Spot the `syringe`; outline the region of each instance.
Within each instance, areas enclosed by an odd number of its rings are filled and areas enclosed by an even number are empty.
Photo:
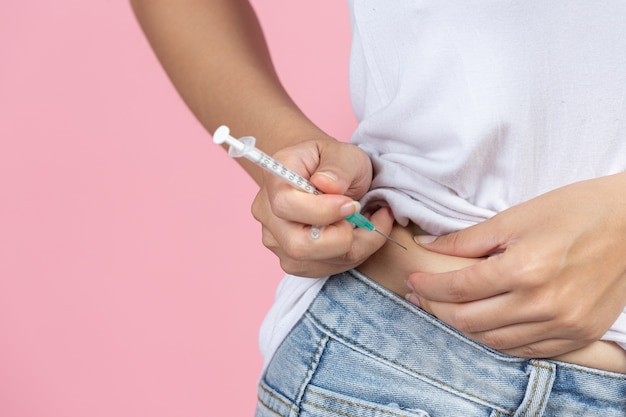
[[[248,136],[237,139],[230,135],[230,129],[226,126],[220,126],[215,132],[213,136],[214,143],[219,144],[227,143],[229,147],[228,155],[232,157],[244,157],[252,162],[282,179],[288,182],[295,187],[310,194],[323,194],[304,178],[255,147],[256,138]],[[389,236],[377,230],[373,224],[362,214],[357,212],[345,218],[348,221],[356,226],[370,231],[374,231],[383,236],[390,241],[407,250],[407,248]],[[321,235],[323,228],[319,226],[312,226],[310,233],[311,238],[318,239]]]

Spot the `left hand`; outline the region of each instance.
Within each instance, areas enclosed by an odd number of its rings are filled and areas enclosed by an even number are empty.
[[[421,307],[478,342],[510,355],[538,358],[551,357],[578,349],[599,339],[615,321],[626,305],[626,172],[568,185],[511,208],[482,223],[456,233],[440,237],[421,246],[429,250],[450,255],[485,259],[467,268],[445,273],[413,273],[407,278]]]

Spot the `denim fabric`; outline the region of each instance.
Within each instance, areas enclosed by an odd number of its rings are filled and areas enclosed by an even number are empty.
[[[364,417],[487,416],[626,416],[626,375],[612,373],[549,360],[531,360],[504,355],[474,342],[438,320],[394,295],[354,270],[330,278],[305,314],[278,349],[260,381],[256,417],[283,416]]]

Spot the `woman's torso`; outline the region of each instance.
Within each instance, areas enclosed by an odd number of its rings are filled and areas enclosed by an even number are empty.
[[[375,171],[371,190],[361,202],[370,209],[389,204],[400,225],[417,224],[429,234],[438,235],[456,231],[485,220],[503,210],[561,186],[626,170],[626,1],[589,2],[581,0],[491,2],[482,0],[400,0],[389,3],[379,0],[349,0],[353,38],[351,61],[351,96],[359,124],[351,140],[370,155]],[[476,260],[452,258],[427,252],[412,241],[409,230],[396,225],[394,236],[412,248],[408,255],[388,244],[358,269],[403,297],[407,273],[419,270],[442,271],[456,269]],[[560,360],[626,372],[626,353],[613,343],[597,342],[587,348],[562,356]]]
[[[592,2],[584,0],[533,0],[498,2],[479,0],[349,0],[353,38],[350,73],[352,102],[359,123],[351,141],[369,153],[376,171],[371,190],[362,201],[364,206],[390,205],[400,225],[419,224],[428,234],[439,235],[459,230],[487,219],[510,207],[568,183],[626,171],[626,2],[619,0]],[[411,255],[396,259],[386,247],[360,267],[385,287],[403,296],[406,274],[420,268],[454,269],[468,260],[446,258],[426,252],[408,239]],[[287,276],[261,335],[268,338],[267,359],[319,289],[320,282]],[[623,353],[613,344],[599,342],[586,349],[560,359],[584,364],[601,356],[613,357],[621,370],[624,366]],[[397,226],[393,234],[403,240],[409,232]]]
[[[408,248],[408,252],[389,242],[357,269],[362,273],[395,293],[400,297],[404,297],[409,291],[406,285],[407,276],[412,272],[443,272],[456,270],[473,264],[481,260],[455,257],[429,252],[414,242],[413,235],[425,233],[415,225],[404,227],[396,225],[392,231],[391,236]],[[551,359],[614,372],[626,374],[626,351],[613,342],[597,341],[584,348],[556,356]]]

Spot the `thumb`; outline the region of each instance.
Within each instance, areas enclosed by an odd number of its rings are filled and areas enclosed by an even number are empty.
[[[315,187],[325,193],[334,194],[344,194],[356,200],[360,199],[370,187],[372,176],[372,168],[370,159],[362,150],[354,145],[338,142],[330,146],[320,149],[320,158],[318,167],[315,172],[311,177],[311,181]]]
[[[479,224],[472,226],[460,231],[437,237],[426,235],[420,235],[414,236],[414,241],[421,246],[430,251],[453,256],[472,258],[480,258],[495,254],[502,251],[505,245],[505,242],[494,222],[488,220]]]

